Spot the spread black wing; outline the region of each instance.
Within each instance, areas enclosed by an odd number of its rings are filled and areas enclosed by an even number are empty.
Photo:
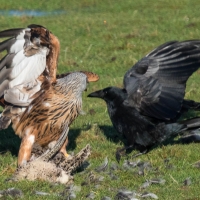
[[[180,112],[184,97],[185,94],[186,82],[193,72],[194,72],[199,68],[200,64],[200,40],[191,40],[180,42],[174,41],[166,43],[158,47],[151,52],[134,65],[124,76],[124,86],[127,91],[128,95],[128,104],[137,108],[143,114],[151,117],[163,120],[170,120],[176,117],[179,112]]]

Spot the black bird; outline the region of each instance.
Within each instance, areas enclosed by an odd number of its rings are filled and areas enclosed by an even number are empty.
[[[200,110],[200,103],[190,100],[184,100],[187,79],[200,67],[200,40],[181,41],[174,41],[168,42],[158,47],[151,52],[134,65],[131,69],[126,72],[123,82],[125,88],[109,87],[89,94],[88,97],[93,97],[102,98],[107,104],[109,115],[115,129],[126,137],[129,144],[141,151],[148,150],[153,146],[158,144],[170,137],[175,136],[179,133],[192,128],[196,128],[200,127],[200,118],[196,118],[179,122],[177,121],[181,116],[182,114],[190,109],[196,110]]]

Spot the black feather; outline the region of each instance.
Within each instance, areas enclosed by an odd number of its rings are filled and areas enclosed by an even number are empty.
[[[11,29],[5,30],[0,32],[0,38],[7,37],[13,37],[17,35],[23,30],[25,29],[23,28],[17,28],[15,29]]]

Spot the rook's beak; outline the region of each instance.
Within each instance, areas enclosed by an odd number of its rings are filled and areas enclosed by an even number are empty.
[[[98,90],[100,91],[96,91],[91,93],[86,97],[94,97],[99,98],[103,98],[104,94],[102,90]]]

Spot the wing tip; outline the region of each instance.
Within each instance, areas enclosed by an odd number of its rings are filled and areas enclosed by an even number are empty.
[[[13,37],[17,35],[23,30],[26,28],[15,28],[13,29],[9,29],[1,31],[0,32],[0,38],[7,37]]]

